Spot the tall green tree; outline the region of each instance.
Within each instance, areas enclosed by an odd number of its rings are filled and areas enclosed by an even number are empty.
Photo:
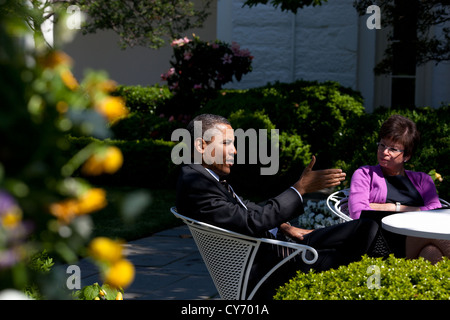
[[[133,46],[147,46],[153,48],[158,48],[164,45],[167,40],[179,38],[184,31],[192,28],[201,27],[207,18],[209,14],[207,10],[210,6],[211,0],[201,0],[202,5],[197,9],[192,1],[184,0],[157,0],[153,1],[143,0],[73,0],[69,3],[81,6],[82,10],[88,14],[88,18],[82,29],[86,33],[95,33],[97,30],[108,29],[114,30],[120,37],[122,47]]]
[[[34,7],[46,13],[42,16],[29,17],[28,21],[34,31],[40,33],[40,27],[45,20],[51,18],[55,21],[61,17],[61,10],[86,14],[86,19],[81,25],[81,29],[84,34],[97,32],[99,30],[112,30],[120,36],[120,44],[122,48],[137,46],[144,46],[156,49],[161,47],[168,41],[181,36],[184,31],[194,28],[201,27],[209,15],[208,9],[212,0],[204,0],[196,1],[196,6],[193,1],[185,0],[155,0],[151,1],[145,0],[32,0],[28,1],[17,1],[9,7],[12,12],[17,11],[21,7]]]

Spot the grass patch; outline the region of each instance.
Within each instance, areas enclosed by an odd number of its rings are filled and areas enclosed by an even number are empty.
[[[134,240],[148,236],[156,232],[164,230],[181,224],[181,221],[174,217],[169,208],[175,205],[176,193],[174,189],[140,189],[128,187],[113,187],[109,186],[104,188],[107,192],[108,206],[104,209],[93,214],[92,217],[94,224],[93,237],[104,236],[112,238],[119,238],[128,241]],[[141,213],[134,217],[130,217],[130,213],[134,210],[131,206],[138,201],[126,197],[134,193],[139,193],[141,197],[148,201]],[[127,205],[124,204],[128,201]]]

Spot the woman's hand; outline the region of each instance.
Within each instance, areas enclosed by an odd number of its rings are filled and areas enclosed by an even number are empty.
[[[286,223],[284,223],[280,226],[280,230],[284,233],[283,234],[293,239],[299,240],[303,240],[305,235],[315,230],[303,229],[295,227],[294,227]]]
[[[392,203],[369,203],[370,207],[374,210],[381,211],[396,211],[396,205]],[[421,211],[420,207],[414,207],[410,206],[400,205],[400,212],[415,211]]]

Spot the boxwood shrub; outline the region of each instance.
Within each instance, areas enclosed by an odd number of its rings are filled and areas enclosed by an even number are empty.
[[[344,87],[336,82],[321,82],[300,80],[292,83],[282,83],[278,82],[261,87],[245,90],[235,90],[223,91],[222,95],[208,103],[199,113],[214,113],[229,117],[231,113],[241,109],[250,112],[263,111],[269,118],[275,126],[281,132],[298,135],[305,143],[310,145],[311,152],[317,156],[317,167],[328,167],[332,164],[332,160],[335,156],[335,141],[345,127],[348,120],[364,114],[363,100],[359,93],[349,88]]]
[[[164,103],[174,95],[169,91],[168,86],[160,86],[158,85],[142,87],[143,86],[133,86],[119,85],[116,89],[112,94],[116,96],[120,96],[124,98],[127,106],[131,112],[137,111],[143,113],[153,113],[160,105]]]
[[[422,258],[409,260],[395,257],[391,255],[388,259],[363,257],[361,261],[352,263],[347,266],[342,266],[337,269],[333,269],[319,273],[312,272],[304,273],[300,272],[288,283],[278,289],[274,299],[279,300],[431,300],[450,299],[450,261],[447,257],[434,265]],[[378,283],[376,279],[378,270],[379,279]]]
[[[127,141],[123,140],[109,140],[100,141],[90,137],[83,137],[79,138],[69,137],[71,148],[68,152],[73,154],[95,140],[101,143],[105,143],[119,147],[123,154],[124,162],[121,168],[115,173],[111,175],[103,175],[96,177],[85,177],[93,183],[110,185],[133,186],[152,188],[171,188],[175,185],[178,174],[178,168],[171,160],[171,151],[175,143],[168,141],[149,139]],[[76,174],[81,175],[78,171]]]
[[[310,147],[307,143],[304,143],[301,137],[294,133],[290,134],[284,130],[274,137],[278,138],[278,143],[279,157],[276,158],[269,150],[263,150],[258,141],[257,145],[253,145],[254,149],[250,151],[251,146],[247,139],[245,150],[239,149],[239,153],[245,152],[246,158],[246,164],[242,164],[238,163],[233,169],[233,173],[228,179],[233,185],[240,195],[254,196],[256,194],[262,198],[266,198],[272,196],[284,190],[286,186],[295,182],[300,175],[303,169],[309,162],[311,158]],[[230,113],[228,118],[233,128],[241,128],[245,132],[250,129],[254,130],[258,133],[258,137],[266,132],[261,130],[266,130],[267,134],[267,146],[271,146],[271,130],[276,128],[264,111],[259,111],[251,112],[243,109]],[[278,173],[275,175],[261,175],[261,168],[276,165],[275,162],[278,162]],[[249,165],[248,152],[258,153],[258,163]],[[260,162],[261,153],[269,157],[270,163],[266,165]]]
[[[381,125],[387,118],[393,114],[399,114],[407,117],[416,123],[418,129],[421,135],[421,140],[416,152],[409,161],[405,164],[405,168],[409,170],[425,172],[427,173],[434,169],[444,177],[443,181],[435,181],[440,196],[445,199],[450,198],[450,167],[448,159],[450,158],[450,105],[435,108],[393,109],[378,108],[371,114],[366,113],[356,118],[349,119],[346,126],[342,130],[335,143],[335,156],[333,157],[334,165],[340,167],[350,175],[360,166],[367,164],[376,164],[376,143],[378,140],[378,132]]]
[[[445,178],[442,182],[436,180],[439,194],[443,199],[450,199],[450,167],[448,161],[450,154],[450,118],[449,105],[438,108],[418,108],[403,110],[378,108],[372,113],[366,113],[363,108],[361,95],[356,91],[342,86],[335,82],[320,82],[300,80],[292,83],[277,83],[246,90],[222,90],[217,98],[210,101],[195,113],[213,113],[225,116],[232,122],[234,128],[278,129],[280,134],[280,170],[277,176],[259,177],[260,163],[256,165],[236,165],[230,178],[236,180],[232,186],[238,190],[248,192],[250,187],[254,192],[262,196],[272,195],[297,179],[313,153],[317,158],[316,169],[335,167],[341,167],[347,174],[347,180],[342,187],[348,187],[353,172],[360,166],[368,164],[376,164],[376,145],[379,127],[391,114],[398,113],[406,116],[415,121],[422,136],[421,144],[416,154],[406,165],[407,169],[425,172],[436,171]],[[188,118],[176,119],[161,115],[171,111],[170,104],[173,98],[167,88],[158,86],[150,87],[120,86],[115,93],[124,97],[131,112],[129,117],[117,123],[111,128],[117,140],[126,141],[161,140],[170,141],[171,133],[177,128],[186,126]],[[152,161],[170,162],[170,153],[166,153],[168,158],[154,157]],[[164,167],[159,164],[153,164],[157,167]],[[244,172],[248,178],[244,180]],[[152,163],[145,163],[148,167]]]

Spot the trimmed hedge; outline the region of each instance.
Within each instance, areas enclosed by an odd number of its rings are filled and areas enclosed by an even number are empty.
[[[306,273],[298,272],[296,276],[288,283],[278,289],[274,299],[279,300],[446,300],[450,299],[450,261],[447,257],[434,265],[422,258],[409,260],[394,257],[392,254],[388,259],[363,257],[361,261],[352,263],[347,266],[342,266],[337,269],[333,269],[319,273],[312,272]]]
[[[168,86],[161,86],[157,85],[144,87],[140,86],[129,86],[121,85],[116,88],[112,95],[124,97],[127,106],[132,113],[137,111],[143,113],[154,113],[157,108],[169,99],[173,97],[173,95],[167,87]]]
[[[397,113],[404,115],[415,121],[422,135],[422,142],[416,155],[406,164],[406,168],[417,171],[428,172],[435,170],[445,178],[442,182],[436,181],[439,194],[443,199],[450,199],[450,167],[448,161],[450,154],[450,117],[449,106],[444,106],[438,109],[426,108],[416,108],[411,110],[377,109],[371,114],[365,113],[360,93],[333,82],[297,81],[293,83],[277,83],[246,90],[221,90],[218,97],[210,101],[196,113],[213,113],[223,115],[230,120],[234,128],[251,129],[279,129],[280,157],[280,168],[277,176],[260,176],[261,163],[254,165],[235,165],[229,180],[238,193],[244,196],[258,195],[263,198],[274,195],[296,181],[313,153],[317,158],[315,169],[334,167],[341,167],[347,174],[347,180],[342,187],[348,187],[353,172],[360,166],[368,164],[376,164],[376,144],[381,123],[392,114]],[[123,96],[132,112],[128,118],[120,121],[111,128],[117,140],[124,144],[128,141],[160,140],[169,141],[173,130],[186,126],[189,117],[185,115],[179,119],[161,115],[170,111],[173,97],[166,87],[144,87],[120,86],[116,93]],[[135,165],[152,166],[163,169],[170,161],[170,153],[167,149],[164,157],[152,157],[150,162],[132,160]],[[135,167],[134,172],[145,172],[149,169]],[[148,153],[144,157],[135,152],[136,157],[149,159],[148,152],[142,151]]]
[[[93,138],[86,137],[80,138],[69,137],[71,148],[70,152],[74,154],[90,143],[94,141],[105,143],[119,147],[123,154],[124,162],[119,171],[111,175],[102,175],[98,177],[83,177],[88,179],[93,183],[110,185],[133,186],[151,188],[171,188],[175,185],[178,174],[178,168],[171,160],[171,151],[175,143],[166,141],[149,139],[128,141],[120,140],[109,140],[100,141]],[[81,175],[78,171],[76,174]]]
[[[316,81],[306,81],[301,80],[291,83],[282,83],[278,82],[257,88],[245,90],[231,90],[225,91],[216,99],[210,101],[199,113],[214,113],[228,117],[234,112],[241,109],[250,112],[263,111],[280,132],[285,132],[290,135],[298,135],[306,143],[310,145],[310,151],[317,156],[317,167],[328,167],[332,165],[332,160],[335,156],[334,151],[334,143],[345,127],[349,119],[356,118],[364,114],[363,100],[359,93],[349,88],[344,87],[335,82],[330,81],[321,83]]]
[[[411,160],[405,164],[405,169],[424,172],[428,173],[434,169],[444,177],[443,181],[435,181],[440,197],[446,199],[450,199],[450,167],[448,159],[450,159],[450,106],[443,106],[437,109],[431,108],[397,109],[387,109],[381,108],[377,109],[371,114],[364,114],[356,118],[350,119],[335,143],[335,151],[337,156],[334,157],[334,164],[350,174],[360,166],[366,164],[376,164],[376,143],[378,140],[378,132],[381,125],[388,117],[394,114],[399,114],[407,117],[416,123],[417,127],[421,134],[421,141],[417,149],[416,154],[412,156]]]

